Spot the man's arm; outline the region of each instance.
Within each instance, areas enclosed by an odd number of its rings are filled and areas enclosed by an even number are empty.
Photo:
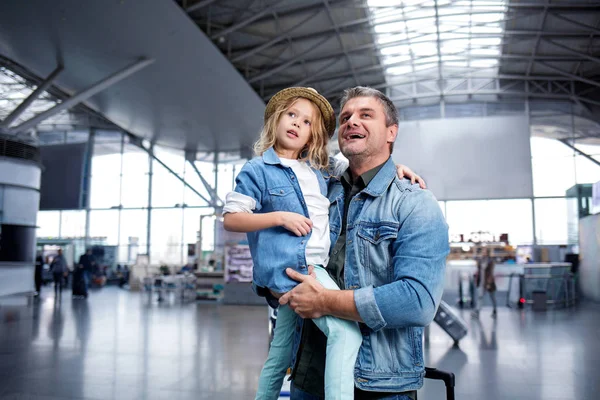
[[[392,247],[394,282],[375,288],[371,286],[357,289],[354,294],[356,306],[366,325],[374,330],[415,326],[426,326],[432,321],[442,296],[445,273],[446,257],[449,251],[448,228],[435,197],[428,191],[418,190],[408,193],[402,208],[402,213],[407,216],[403,219],[398,235]]]
[[[280,299],[280,304],[287,304],[304,318],[314,318],[327,315],[363,322],[373,330],[414,326],[425,326],[431,322],[442,295],[445,266],[445,260],[449,250],[448,239],[448,229],[438,204],[432,194],[423,190],[410,193],[410,206],[406,211],[408,215],[402,223],[402,227],[393,246],[394,282],[376,288],[370,286],[354,290],[327,290],[315,280],[288,269],[288,275],[302,283]]]
[[[339,318],[361,322],[362,319],[355,305],[353,290],[332,290],[324,288],[316,279],[314,275],[303,275],[292,269],[288,268],[286,272],[290,278],[302,283],[292,290],[282,296],[278,302],[283,305],[288,304],[298,314],[303,318],[318,318],[324,315],[332,315]]]

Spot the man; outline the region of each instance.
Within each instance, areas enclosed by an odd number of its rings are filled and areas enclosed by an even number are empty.
[[[61,248],[59,248],[56,255],[53,260],[51,264],[50,269],[52,271],[54,283],[55,297],[57,299],[61,297],[63,284],[63,277],[68,273],[68,268]]]
[[[79,263],[79,268],[83,268],[83,276],[85,284],[85,288],[86,294],[90,284],[92,271],[95,264],[95,260],[92,254],[92,248],[87,248],[85,253],[80,256]]]
[[[41,251],[38,251],[36,255],[35,268],[34,272],[35,292],[34,296],[38,298],[41,294],[41,287],[43,283],[43,269],[44,261],[43,256]]]
[[[446,257],[449,251],[448,228],[434,195],[405,179],[398,179],[391,155],[398,128],[397,112],[391,100],[375,89],[356,87],[346,91],[341,103],[338,137],[340,150],[351,162],[340,180],[334,180],[329,188],[331,242],[336,244],[332,248],[327,270],[343,290],[326,290],[312,277],[287,269],[288,276],[302,283],[279,299],[281,304],[288,304],[303,318],[315,318],[326,315],[357,321],[364,337],[355,366],[355,399],[413,399],[423,382],[424,370],[422,343],[423,327],[431,323],[442,295]],[[323,399],[323,375],[325,360],[326,338],[309,319],[299,320],[292,377],[292,400]]]
[[[471,313],[472,318],[478,319],[483,302],[484,295],[488,291],[492,302],[493,307],[492,318],[497,318],[497,308],[495,292],[496,292],[496,286],[494,274],[494,260],[491,256],[490,247],[481,247],[481,253],[477,258],[477,272],[475,282],[476,289],[480,287],[476,304],[476,309]]]

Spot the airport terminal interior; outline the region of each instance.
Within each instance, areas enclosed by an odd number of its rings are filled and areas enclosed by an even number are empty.
[[[345,89],[364,85],[381,91],[398,108],[398,132],[390,159],[416,171],[436,198],[449,232],[442,297],[431,323],[416,337],[428,371],[416,396],[419,400],[455,399],[600,399],[600,40],[600,2],[593,0],[114,0],[31,0],[0,2],[0,399],[230,399],[255,399],[262,367],[268,354],[277,314],[253,288],[253,264],[249,236],[224,229],[223,208],[244,164],[255,156],[253,145],[259,137],[267,103],[280,90],[291,87],[312,87],[329,101],[337,117]],[[327,151],[337,161],[345,160],[338,143],[339,118]],[[290,393],[292,381],[284,379],[279,399],[300,399]],[[379,232],[362,245],[380,243]],[[450,379],[435,379],[436,372]]]

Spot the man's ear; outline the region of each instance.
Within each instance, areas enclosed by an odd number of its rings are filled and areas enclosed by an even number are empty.
[[[388,143],[392,143],[395,142],[397,135],[398,129],[398,125],[396,124],[390,125],[392,126],[387,127],[387,141]]]

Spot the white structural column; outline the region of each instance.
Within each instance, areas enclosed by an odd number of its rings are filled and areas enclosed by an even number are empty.
[[[34,276],[36,229],[37,214],[39,207],[41,171],[39,163],[29,160],[0,155],[0,296],[30,292],[34,290]]]

